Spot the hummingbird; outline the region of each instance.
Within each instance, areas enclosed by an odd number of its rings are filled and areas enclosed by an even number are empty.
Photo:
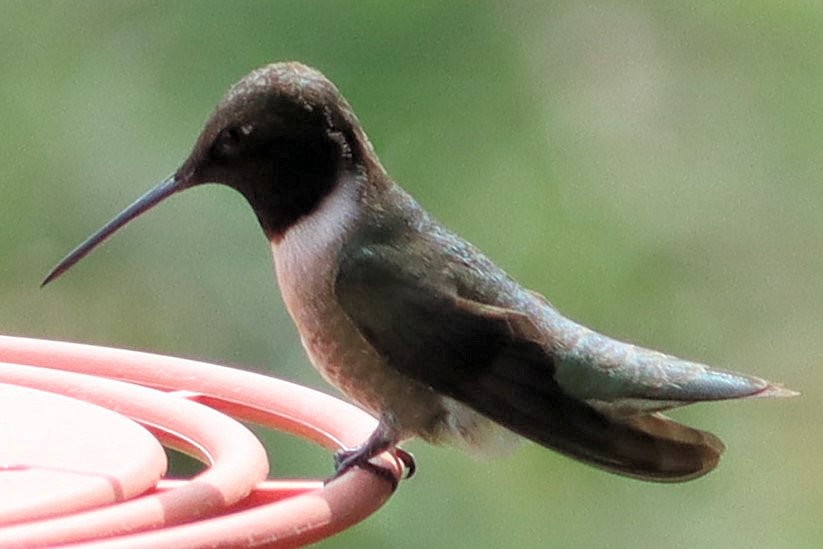
[[[369,459],[392,450],[412,473],[415,460],[398,445],[416,436],[434,444],[453,444],[477,455],[500,454],[524,438],[572,458],[607,471],[646,481],[675,482],[698,478],[716,467],[725,445],[715,435],[671,420],[661,412],[700,401],[789,396],[799,394],[757,377],[721,370],[609,338],[566,318],[542,295],[523,287],[474,246],[441,225],[388,175],[348,102],[329,79],[315,69],[297,62],[274,63],[251,72],[229,89],[207,121],[188,158],[177,169],[68,254],[45,278],[43,286],[59,276],[125,224],[177,192],[206,183],[221,183],[238,191],[248,201],[271,247],[279,289],[310,360],[325,379],[379,420],[376,429],[362,445],[335,454],[336,476],[354,467],[372,468]]]

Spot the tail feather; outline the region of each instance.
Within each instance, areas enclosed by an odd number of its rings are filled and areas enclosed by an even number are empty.
[[[637,430],[638,436],[622,437],[618,434],[614,443],[618,449],[625,444],[628,448],[623,451],[617,450],[627,457],[615,468],[614,472],[644,480],[667,482],[677,482],[691,480],[704,475],[716,467],[725,448],[721,440],[711,433],[686,426],[660,414],[650,414],[623,418],[619,421],[629,428]],[[642,441],[638,446],[637,440]]]
[[[560,452],[570,457],[611,472],[644,480],[663,482],[680,482],[700,477],[715,468],[724,449],[722,442],[712,434],[680,424],[658,413],[637,413],[633,415],[619,415],[600,410],[563,392],[547,378],[543,378],[543,383],[519,384],[502,377],[496,377],[477,387],[473,399],[477,410],[513,431],[542,445]]]
[[[570,437],[564,437],[557,432],[551,438],[529,437],[536,441],[571,457],[610,472],[646,481],[667,482],[682,482],[701,477],[716,467],[725,448],[720,439],[711,433],[683,425],[660,414],[656,413],[624,417],[613,417],[599,414],[601,420],[592,424],[589,417],[566,417],[574,427]]]
[[[483,373],[455,387],[454,398],[471,404],[474,409],[518,434],[573,458],[614,473],[649,481],[666,482],[680,482],[700,477],[716,467],[724,449],[722,442],[713,434],[680,424],[660,414],[658,410],[693,403],[694,392],[669,394],[664,391],[655,392],[644,390],[641,397],[596,402],[584,400],[568,392],[553,377],[544,375],[545,364],[529,354],[530,348],[512,348],[504,355],[500,355]],[[724,398],[743,398],[747,396],[789,396],[787,392],[763,381],[756,389]],[[686,400],[662,401],[661,396],[665,398],[686,396]]]

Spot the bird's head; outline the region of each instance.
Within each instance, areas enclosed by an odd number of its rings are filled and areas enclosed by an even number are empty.
[[[177,171],[146,193],[67,255],[45,278],[44,285],[62,274],[125,224],[177,192],[203,183],[222,183],[239,191],[251,205],[268,238],[276,238],[320,203],[341,180],[341,175],[350,174],[367,179],[370,175],[384,173],[367,139],[350,107],[334,85],[318,71],[299,63],[290,62],[272,64],[251,72],[231,88],[210,116],[191,153]]]

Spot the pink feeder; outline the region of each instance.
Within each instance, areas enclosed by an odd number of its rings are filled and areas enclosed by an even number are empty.
[[[322,393],[270,377],[194,361],[131,351],[68,343],[0,336],[0,467],[0,547],[37,547],[68,544],[72,547],[292,547],[324,539],[366,518],[390,498],[393,485],[375,474],[356,468],[326,485],[320,480],[266,480],[269,469],[265,448],[237,419],[282,430],[334,449],[356,446],[369,436],[377,422],[357,408]],[[197,457],[210,467],[190,480],[163,479],[167,460],[160,443]],[[400,479],[401,466],[388,452],[379,459]]]

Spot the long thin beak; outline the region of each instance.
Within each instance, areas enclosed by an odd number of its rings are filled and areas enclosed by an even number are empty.
[[[121,227],[170,196],[186,187],[185,183],[179,179],[173,174],[143,195],[100,229],[89,237],[66,256],[50,271],[41,284],[41,287],[56,279],[108,238]]]

